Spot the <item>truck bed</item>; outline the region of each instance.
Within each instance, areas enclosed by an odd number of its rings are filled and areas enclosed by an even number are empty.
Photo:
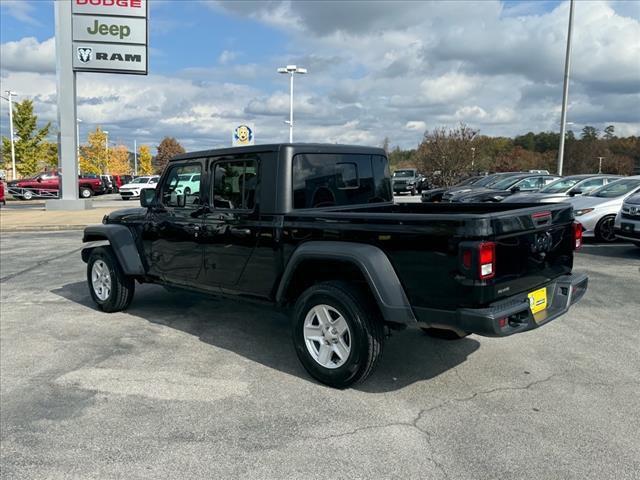
[[[369,243],[380,247],[388,255],[405,289],[412,305],[441,309],[465,307],[478,308],[514,294],[532,291],[553,279],[571,272],[573,255],[573,215],[571,206],[566,204],[519,204],[497,203],[461,204],[396,204],[387,203],[378,205],[324,208],[295,211],[285,216],[285,229],[291,229],[297,240],[343,240]],[[465,278],[460,271],[460,245],[472,241],[487,241],[496,243],[496,273],[494,278],[482,281]],[[547,241],[547,251],[538,251],[541,239]]]

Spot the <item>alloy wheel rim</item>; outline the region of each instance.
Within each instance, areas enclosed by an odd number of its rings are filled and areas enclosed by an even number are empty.
[[[307,350],[316,363],[327,369],[337,369],[346,363],[351,351],[351,335],[349,327],[345,318],[338,310],[331,306],[322,303],[310,309],[304,321],[303,334]]]
[[[602,238],[607,241],[612,241],[615,239],[614,228],[614,218],[608,218],[602,221],[601,228],[600,227]]]
[[[103,260],[96,260],[92,266],[91,275],[92,288],[96,296],[99,300],[104,301],[108,299],[111,292],[111,278],[109,270],[106,264]]]

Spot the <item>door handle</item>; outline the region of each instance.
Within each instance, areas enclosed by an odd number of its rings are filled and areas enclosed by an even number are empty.
[[[230,233],[234,236],[241,238],[247,237],[251,235],[251,230],[248,228],[237,228],[231,227],[230,229]]]

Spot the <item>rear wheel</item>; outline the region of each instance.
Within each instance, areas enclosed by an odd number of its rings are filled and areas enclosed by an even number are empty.
[[[422,331],[427,335],[433,338],[441,339],[446,340],[458,340],[464,338],[469,335],[468,333],[462,334],[452,330],[443,329],[435,328],[421,328]]]
[[[91,189],[85,187],[81,187],[79,192],[81,197],[86,199],[91,197],[93,192],[92,191]]]
[[[87,278],[90,292],[94,301],[100,309],[106,312],[114,312],[126,309],[130,304],[133,298],[135,290],[135,284],[133,279],[125,275],[118,261],[110,247],[97,247],[92,251],[87,264]]]
[[[616,238],[614,230],[615,215],[607,215],[600,220],[597,224],[595,230],[595,234],[596,240],[603,242],[610,243],[614,242]]]
[[[22,199],[25,200],[31,200],[33,197],[34,196],[32,191],[28,190],[25,190],[22,196]]]
[[[296,303],[293,316],[293,343],[299,359],[309,374],[320,382],[336,388],[346,388],[367,378],[374,369],[382,354],[384,339],[383,325],[378,313],[377,306],[372,303],[365,291],[350,283],[334,281],[318,283],[306,290]]]

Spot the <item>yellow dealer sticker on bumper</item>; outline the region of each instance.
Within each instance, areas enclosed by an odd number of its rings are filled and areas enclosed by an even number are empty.
[[[546,287],[542,288],[528,294],[528,296],[531,312],[534,314],[544,310],[547,308],[547,293]]]

